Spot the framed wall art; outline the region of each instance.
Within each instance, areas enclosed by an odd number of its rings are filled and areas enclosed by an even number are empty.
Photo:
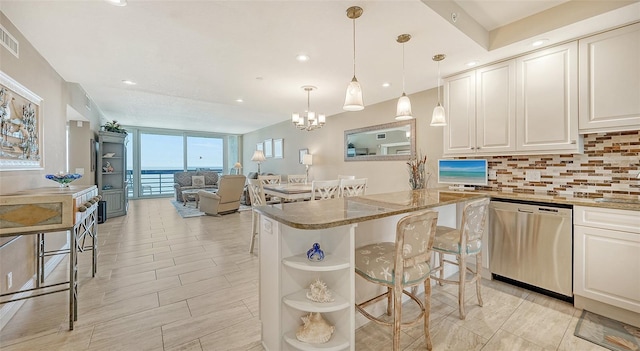
[[[308,154],[308,152],[309,152],[307,148],[303,149],[299,149],[299,164],[303,164],[304,155]]]
[[[0,70],[0,171],[29,170],[39,170],[44,168],[43,129],[43,120],[41,115],[42,99]]]
[[[260,151],[264,151],[264,146],[263,142],[260,142],[256,144],[256,150]]]
[[[274,158],[277,158],[282,159],[283,157],[283,139],[274,139],[273,142],[274,154]]]
[[[266,139],[264,142],[264,154],[266,158],[270,158],[273,157],[273,140],[271,139]]]

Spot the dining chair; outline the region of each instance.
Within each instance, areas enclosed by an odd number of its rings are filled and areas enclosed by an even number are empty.
[[[386,292],[364,302],[355,304],[355,308],[364,316],[375,323],[393,327],[393,351],[399,350],[400,344],[401,327],[408,327],[419,323],[422,318],[424,322],[423,329],[427,350],[432,350],[432,345],[429,330],[429,322],[431,291],[431,263],[432,247],[436,230],[438,213],[434,211],[421,211],[406,216],[397,221],[395,242],[385,242],[366,245],[355,250],[355,273],[369,282],[386,287]],[[402,322],[402,294],[406,295],[419,306],[421,312],[418,316],[406,322]],[[383,317],[376,317],[366,311],[365,307],[384,299],[387,299],[387,316],[393,311],[393,317],[391,321]],[[408,288],[417,288],[421,283],[424,287],[424,303],[416,295],[416,291],[404,290]]]
[[[267,204],[264,192],[261,181],[257,179],[248,179],[248,190],[251,202],[252,212],[252,217],[250,245],[250,253],[253,253],[255,241],[255,239],[258,233],[258,229],[259,223],[258,224],[259,214],[255,211],[255,207],[262,206]]]
[[[281,184],[282,179],[281,175],[258,175],[258,179],[260,180],[263,185],[268,184]]]
[[[362,178],[358,179],[340,179],[340,191],[341,197],[347,197],[364,195],[366,191],[367,178]]]
[[[328,180],[324,181],[312,181],[311,199],[312,201],[317,200],[323,200],[340,197],[340,180]]]
[[[307,179],[306,175],[302,174],[298,175],[287,175],[287,183],[291,184],[296,183],[306,183],[307,181]]]
[[[281,175],[258,175],[258,179],[262,183],[263,187],[265,185],[280,185],[282,179]],[[270,202],[280,201],[280,199],[276,197],[268,196],[266,196],[267,201]]]
[[[339,180],[342,179],[355,179],[355,176],[353,175],[338,175],[337,179]]]
[[[460,319],[464,320],[466,316],[464,303],[465,283],[476,283],[476,293],[479,306],[483,305],[481,294],[482,245],[482,239],[488,214],[489,198],[471,201],[464,206],[460,229],[443,226],[437,226],[433,247],[433,251],[438,255],[438,266],[432,269],[432,276],[441,286],[445,283],[458,285],[458,293],[459,315]],[[444,279],[444,263],[453,264],[459,266],[459,275],[458,280]],[[475,271],[467,266],[466,260],[467,256],[476,256]],[[456,255],[456,262],[443,259],[445,254]],[[472,274],[472,279],[466,280],[467,271]]]

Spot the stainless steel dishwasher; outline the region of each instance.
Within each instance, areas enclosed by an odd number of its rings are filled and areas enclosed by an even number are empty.
[[[490,269],[494,278],[510,281],[520,282],[535,288],[540,288],[552,295],[558,294],[560,298],[572,299],[572,206],[558,207],[545,204],[513,202],[505,202],[493,200],[490,205]]]

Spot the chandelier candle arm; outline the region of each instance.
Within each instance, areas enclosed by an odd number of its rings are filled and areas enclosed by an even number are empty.
[[[438,54],[434,55],[432,59],[438,63],[438,79],[437,83],[438,95],[438,100],[437,105],[434,109],[432,116],[432,119],[430,125],[433,126],[447,126],[446,120],[446,116],[444,108],[441,104],[440,95],[440,61],[445,59],[446,55],[442,54]]]
[[[356,77],[356,27],[355,20],[361,16],[364,10],[356,5],[347,9],[347,17],[353,20],[353,77],[347,88],[345,98],[345,102],[342,108],[347,111],[360,111],[364,109],[364,106],[361,86]]]

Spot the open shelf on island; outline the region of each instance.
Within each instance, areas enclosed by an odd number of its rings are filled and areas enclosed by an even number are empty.
[[[301,255],[292,256],[285,258],[282,261],[284,265],[297,269],[307,271],[314,271],[318,272],[325,271],[332,271],[349,268],[350,264],[348,260],[334,256],[330,254],[326,254],[324,260],[320,261],[312,261],[307,258],[306,254],[299,254]]]
[[[305,343],[300,341],[296,338],[295,331],[291,331],[284,335],[284,340],[290,345],[299,350],[308,351],[318,350],[329,351],[339,351],[347,349],[349,346],[349,340],[336,333],[333,334],[328,342],[321,344],[313,344]]]
[[[312,301],[307,298],[306,295],[309,289],[304,289],[288,295],[283,298],[283,302],[287,305],[300,311],[313,312],[321,312],[323,313],[341,310],[351,306],[348,300],[337,294],[332,290],[334,301],[321,303]]]

